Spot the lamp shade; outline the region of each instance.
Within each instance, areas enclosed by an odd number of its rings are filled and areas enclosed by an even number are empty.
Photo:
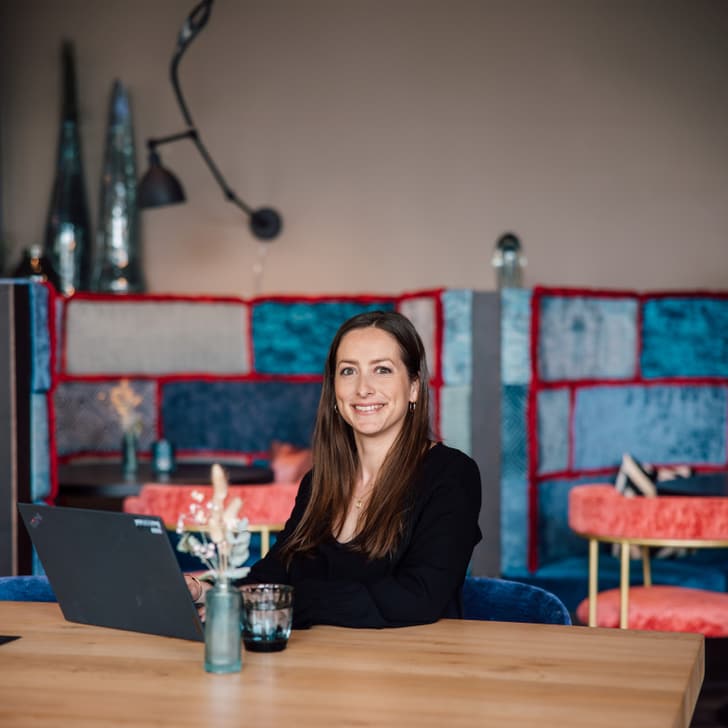
[[[169,170],[162,166],[160,158],[156,151],[152,151],[149,156],[149,168],[140,181],[137,193],[137,200],[139,208],[152,208],[185,202],[186,198],[183,187],[179,181]]]

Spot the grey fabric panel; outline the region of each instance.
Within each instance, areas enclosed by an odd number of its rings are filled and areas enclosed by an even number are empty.
[[[406,299],[398,305],[398,310],[412,322],[423,341],[428,365],[431,375],[438,373],[439,363],[435,358],[435,332],[436,326],[435,299],[431,296]]]
[[[245,303],[227,302],[206,303],[198,301],[109,301],[73,299],[66,305],[66,372],[78,375],[109,374],[171,374],[183,372],[227,374],[246,374],[250,368],[248,333],[248,307]]]
[[[500,571],[500,461],[501,453],[500,430],[500,393],[501,389],[500,348],[500,294],[496,292],[475,292],[473,296],[472,314],[473,336],[471,443],[471,454],[478,464],[481,474],[483,499],[479,523],[483,534],[483,541],[476,548],[471,566],[473,575],[499,576]]]

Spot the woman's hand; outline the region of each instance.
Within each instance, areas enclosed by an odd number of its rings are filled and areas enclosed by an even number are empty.
[[[207,582],[203,582],[194,575],[184,574],[185,579],[193,601],[197,607],[198,613],[201,619],[204,619],[205,613],[205,595],[207,590],[211,588],[211,584]]]

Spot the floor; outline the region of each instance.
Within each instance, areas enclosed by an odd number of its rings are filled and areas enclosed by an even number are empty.
[[[691,728],[721,728],[728,727],[728,638],[720,639],[708,639],[706,641],[706,665],[705,678],[691,724]]]

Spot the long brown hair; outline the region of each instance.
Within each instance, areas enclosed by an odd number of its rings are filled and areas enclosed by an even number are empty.
[[[311,497],[300,522],[281,549],[281,556],[288,565],[296,552],[309,552],[332,535],[341,525],[352,496],[359,463],[352,429],[337,412],[334,384],[338,349],[344,336],[352,330],[373,327],[383,330],[395,338],[410,379],[418,381],[418,394],[415,406],[408,409],[401,430],[386,456],[375,481],[369,503],[362,512],[360,527],[350,546],[364,553],[370,558],[380,558],[393,552],[402,538],[412,486],[423,458],[430,445],[428,371],[423,343],[412,323],[404,316],[395,312],[374,311],[360,314],[348,320],[340,327],[331,344],[325,365],[322,389],[313,436],[313,464]]]

